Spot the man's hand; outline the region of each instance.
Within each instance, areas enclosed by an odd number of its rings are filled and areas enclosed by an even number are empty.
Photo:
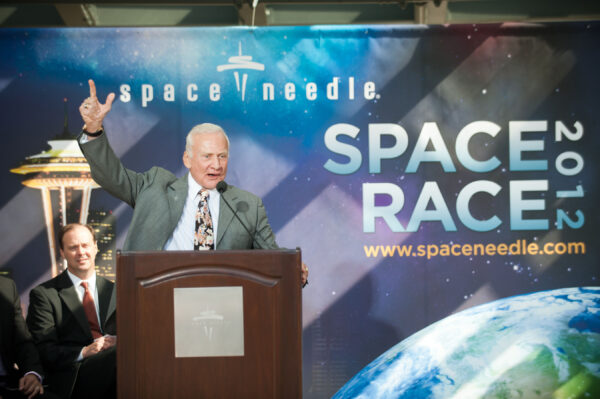
[[[34,397],[39,394],[43,394],[44,390],[43,386],[41,382],[35,374],[27,374],[19,380],[19,391],[30,399]]]
[[[304,263],[302,263],[301,271],[302,275],[301,274],[302,281],[302,285],[303,287],[307,284],[308,280],[308,268],[306,264]]]
[[[82,353],[82,357],[85,358],[92,356],[102,351],[110,348],[116,345],[116,336],[106,335],[96,339],[93,343],[83,348]]]
[[[111,109],[112,104],[115,98],[115,94],[111,93],[108,95],[104,104],[99,102],[96,96],[96,89],[94,81],[90,79],[88,82],[90,90],[90,96],[84,100],[79,109],[80,113],[85,124],[84,129],[92,134],[98,131],[102,128],[103,119]]]
[[[106,335],[102,337],[104,340],[104,342],[102,350],[108,349],[116,345],[117,339],[117,337],[113,335]]]

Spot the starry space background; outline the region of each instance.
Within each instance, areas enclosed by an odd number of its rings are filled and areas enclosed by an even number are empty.
[[[310,284],[303,291],[303,368],[305,398],[329,397],[370,361],[401,340],[452,313],[499,298],[564,287],[599,286],[599,257],[597,167],[600,77],[599,22],[538,25],[468,25],[447,27],[347,26],[242,28],[196,28],[0,29],[0,125],[2,136],[0,215],[0,268],[10,270],[27,305],[29,289],[49,278],[49,256],[39,191],[22,186],[20,176],[9,172],[26,158],[47,149],[47,141],[62,132],[65,103],[71,133],[78,134],[82,122],[77,107],[88,94],[87,79],[94,79],[102,102],[109,92],[121,93],[122,84],[130,87],[131,101],[117,100],[105,122],[108,138],[127,168],[142,171],[157,165],[184,175],[181,159],[186,133],[197,123],[212,122],[225,127],[232,144],[227,182],[262,196],[280,246],[302,248],[303,258],[310,268]],[[395,233],[379,218],[374,233],[363,233],[363,183],[392,183],[403,189],[405,204],[396,217],[405,227],[425,182],[436,182],[458,230],[448,232],[440,222],[423,222],[414,233]],[[586,243],[585,255],[539,256],[405,257],[367,258],[364,245],[512,243],[519,239],[535,242],[577,241]],[[545,211],[525,212],[525,217],[549,219],[548,230],[513,231],[510,224],[509,181],[548,179],[548,191],[528,194],[529,199],[545,199]],[[509,165],[509,121],[548,121],[548,131],[528,134],[527,139],[544,141],[544,151],[525,153],[524,159],[547,159],[547,171],[513,171]],[[368,125],[378,123],[399,124],[408,133],[408,148],[400,157],[382,161],[380,173],[369,173]],[[469,206],[475,218],[486,219],[496,214],[503,222],[491,232],[475,232],[462,225],[456,213],[456,196],[467,183],[488,179],[503,187],[496,196],[477,194]],[[486,120],[501,126],[498,136],[476,135],[468,148],[476,159],[498,158],[502,164],[491,172],[476,173],[463,168],[456,156],[455,143],[458,132],[470,122]],[[437,162],[422,162],[415,174],[405,170],[422,128],[429,121],[437,125],[456,171],[446,173]],[[326,130],[339,122],[361,129],[356,137],[338,139],[359,149],[363,160],[357,171],[346,175],[335,174],[323,168],[328,159],[345,164],[349,159],[329,150],[323,142]],[[110,210],[116,216],[117,248],[123,245],[132,211],[100,189],[92,191],[91,207]],[[566,151],[579,153],[585,165],[575,176],[562,176],[555,167],[556,156]],[[585,131],[580,140],[555,142],[556,120],[572,130],[578,121]],[[556,209],[562,209],[573,218],[578,209],[585,217],[580,228],[556,228]],[[557,190],[574,190],[578,184],[584,188],[583,198],[556,198]],[[234,72],[247,75],[244,101],[234,79]],[[216,69],[220,65],[245,65],[258,62],[265,69]],[[326,87],[338,77],[338,99],[327,99]],[[151,85],[154,99],[142,106],[143,85]],[[274,100],[263,99],[264,83],[274,86]],[[365,99],[364,83],[374,82],[376,95]],[[306,85],[315,83],[317,99],[306,99]],[[174,101],[164,100],[164,85],[174,86]],[[210,99],[211,83],[220,86],[218,102]],[[295,99],[285,99],[285,87],[291,83],[295,89]],[[195,84],[196,101],[188,100],[188,85]],[[382,196],[376,203],[383,207],[391,200]],[[349,96],[350,77],[354,82],[354,99]],[[230,57],[247,56],[236,64]],[[383,146],[395,144],[386,137]]]

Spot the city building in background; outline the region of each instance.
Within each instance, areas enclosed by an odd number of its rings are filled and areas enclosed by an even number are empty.
[[[115,266],[116,260],[116,233],[115,229],[116,223],[116,217],[109,211],[94,209],[89,209],[87,224],[93,227],[97,239],[98,251],[96,259],[96,268],[97,274],[115,282],[116,274]]]

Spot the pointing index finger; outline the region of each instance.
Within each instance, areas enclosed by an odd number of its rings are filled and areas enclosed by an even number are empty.
[[[96,89],[94,81],[91,79],[88,80],[90,91],[90,97],[92,98],[96,98]]]

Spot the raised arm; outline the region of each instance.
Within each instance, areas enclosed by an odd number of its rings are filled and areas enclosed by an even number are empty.
[[[105,117],[111,109],[116,94],[112,93],[108,95],[104,104],[100,103],[96,95],[96,89],[94,81],[90,79],[88,81],[90,92],[90,96],[84,100],[79,108],[80,113],[84,122],[83,131],[89,133],[95,133],[101,130],[103,121]],[[89,135],[89,140],[93,140],[95,137]]]
[[[109,144],[106,135],[101,132],[104,118],[111,109],[115,96],[113,92],[108,95],[104,104],[100,103],[96,94],[96,87],[94,81],[90,79],[89,84],[90,96],[83,101],[79,109],[84,122],[83,133],[78,140],[81,149],[90,167],[92,178],[107,191],[111,194],[134,207],[137,194],[144,183],[144,175],[127,169],[123,166]]]

